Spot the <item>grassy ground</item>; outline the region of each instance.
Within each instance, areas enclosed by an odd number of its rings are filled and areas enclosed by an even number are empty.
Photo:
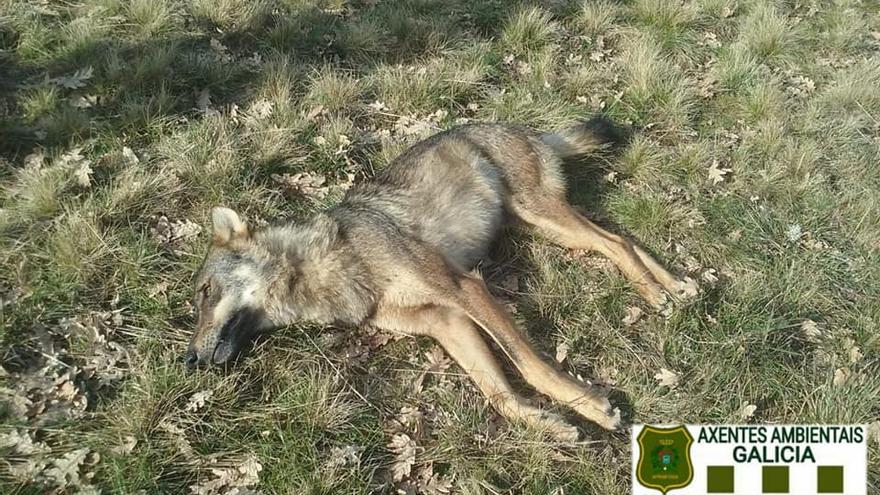
[[[627,434],[609,434],[583,423],[583,444],[557,445],[536,431],[501,420],[431,342],[334,329],[287,328],[262,344],[253,357],[229,373],[184,373],[181,359],[192,326],[190,278],[206,248],[208,207],[225,203],[258,222],[284,215],[299,216],[337,201],[348,183],[372,176],[406,146],[438,130],[466,121],[511,121],[548,130],[599,112],[635,128],[635,139],[623,152],[575,167],[571,196],[599,222],[637,238],[675,271],[701,282],[701,295],[666,318],[645,308],[630,286],[600,258],[570,254],[521,232],[499,247],[486,271],[536,345],[568,371],[611,385],[633,422],[782,422],[875,423],[869,458],[870,493],[880,493],[880,167],[880,4],[876,1],[659,0],[538,2],[391,0],[8,0],[0,6],[0,332],[3,366],[0,370],[0,490],[4,493],[86,492],[125,493],[499,493],[628,493],[630,466]]]

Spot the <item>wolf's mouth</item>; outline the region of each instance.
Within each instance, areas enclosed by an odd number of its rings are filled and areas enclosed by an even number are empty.
[[[246,341],[254,335],[254,331],[260,320],[259,315],[257,311],[246,308],[237,312],[222,328],[220,332],[219,338],[212,352],[210,362],[216,365],[222,365],[237,357],[241,351]]]
[[[221,340],[216,345],[212,353],[211,362],[216,365],[221,365],[231,360],[234,356],[238,354],[238,350],[229,342]]]

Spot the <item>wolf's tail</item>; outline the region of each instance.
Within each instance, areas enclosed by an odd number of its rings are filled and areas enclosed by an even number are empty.
[[[598,116],[575,126],[555,133],[546,133],[541,135],[541,140],[550,147],[562,158],[576,157],[602,149],[609,148],[615,145],[625,143],[629,137],[626,130],[604,117]]]

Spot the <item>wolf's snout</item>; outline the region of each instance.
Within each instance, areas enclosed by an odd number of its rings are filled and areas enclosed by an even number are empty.
[[[185,363],[188,370],[193,370],[197,367],[199,359],[197,354],[195,350],[191,349],[187,351],[185,359]]]

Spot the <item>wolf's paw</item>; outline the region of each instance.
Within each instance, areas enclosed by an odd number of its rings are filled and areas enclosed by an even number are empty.
[[[668,292],[662,288],[659,284],[651,283],[641,286],[640,291],[645,300],[654,308],[661,311],[670,303],[671,298]]]
[[[579,432],[576,427],[570,424],[554,413],[544,412],[539,421],[539,426],[554,439],[563,443],[573,443],[579,441]]]
[[[584,396],[584,397],[570,404],[573,409],[585,418],[608,430],[616,430],[620,425],[621,421],[620,410],[617,408],[613,408],[607,397]]]
[[[663,317],[668,318],[671,316],[674,309],[676,299],[670,295],[667,291],[661,291],[662,298],[660,304],[656,304],[655,307],[656,309]]]
[[[677,286],[672,294],[676,300],[684,302],[695,298],[699,293],[699,286],[695,280],[689,277],[684,277],[683,279],[678,281]]]
[[[613,409],[610,402],[605,410],[604,410],[602,415],[594,420],[597,424],[607,430],[612,431],[618,430],[620,427],[622,422],[620,409],[615,407]]]

